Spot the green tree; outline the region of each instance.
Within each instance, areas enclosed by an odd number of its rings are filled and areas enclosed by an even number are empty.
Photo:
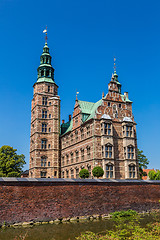
[[[98,178],[103,176],[104,174],[104,173],[103,169],[99,166],[95,167],[94,167],[92,171],[93,175],[93,176]]]
[[[16,153],[17,149],[13,149],[13,147],[7,146],[2,146],[0,149],[0,176],[3,177],[20,177],[21,175],[22,169],[24,164],[26,164],[25,159],[24,161],[25,157],[23,154],[19,155]]]
[[[150,180],[160,180],[160,171],[159,170],[157,171],[152,170],[150,171],[149,171],[148,175]]]
[[[81,171],[79,173],[80,178],[86,179],[84,178],[89,178],[89,171],[86,169],[81,169]]]
[[[137,149],[138,159],[139,166],[139,170],[140,178],[142,179],[143,176],[146,176],[146,174],[147,173],[143,172],[143,168],[146,169],[149,163],[149,161],[145,155],[144,155],[142,150]]]

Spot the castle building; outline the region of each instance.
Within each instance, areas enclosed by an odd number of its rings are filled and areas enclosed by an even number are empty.
[[[29,176],[38,178],[43,177],[79,178],[79,173],[82,168],[88,169],[90,178],[93,178],[92,171],[95,166],[100,166],[104,169],[104,174],[103,178],[112,179],[138,179],[138,173],[137,148],[136,125],[132,112],[132,101],[130,101],[127,92],[121,94],[121,85],[118,80],[118,76],[115,68],[108,86],[108,93],[105,95],[103,94],[101,99],[95,103],[91,102],[81,101],[76,98],[73,115],[69,115],[69,121],[65,123],[63,120],[60,128],[60,99],[57,92],[57,86],[54,80],[54,70],[51,64],[51,58],[47,44],[45,44],[41,58],[41,62],[38,71],[38,77],[37,81],[34,85],[34,94],[32,102],[31,119],[30,158],[30,165]]]

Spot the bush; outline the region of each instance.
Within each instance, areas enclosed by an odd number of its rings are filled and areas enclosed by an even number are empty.
[[[92,171],[93,175],[93,176],[98,178],[103,176],[104,174],[104,173],[103,169],[99,166],[95,167],[94,167]]]
[[[79,173],[80,178],[86,179],[84,178],[89,178],[89,171],[86,169],[82,169]]]
[[[136,211],[130,209],[126,211],[121,210],[123,211],[117,211],[113,213],[111,213],[112,217],[115,218],[120,218],[118,217],[123,218],[134,216],[138,214]]]

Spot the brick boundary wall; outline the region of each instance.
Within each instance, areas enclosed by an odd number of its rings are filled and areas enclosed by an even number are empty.
[[[43,179],[21,178],[0,178],[0,223],[14,223],[30,221],[48,221],[56,219],[79,216],[91,216],[97,214],[101,215],[103,214],[107,214],[114,211],[132,209],[141,212],[159,208],[160,206],[159,199],[160,201],[160,181],[127,180],[101,180],[89,179],[85,180],[77,179]]]

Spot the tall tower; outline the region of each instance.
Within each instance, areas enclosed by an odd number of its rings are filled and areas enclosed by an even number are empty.
[[[51,64],[51,57],[48,46],[46,41],[42,54],[40,58],[40,65],[37,70],[38,74],[37,82],[33,86],[34,90],[31,109],[31,124],[30,147],[30,158],[29,177],[38,178],[53,178],[59,177],[59,144],[60,122],[60,98],[57,94],[58,87],[54,80],[54,69]]]

